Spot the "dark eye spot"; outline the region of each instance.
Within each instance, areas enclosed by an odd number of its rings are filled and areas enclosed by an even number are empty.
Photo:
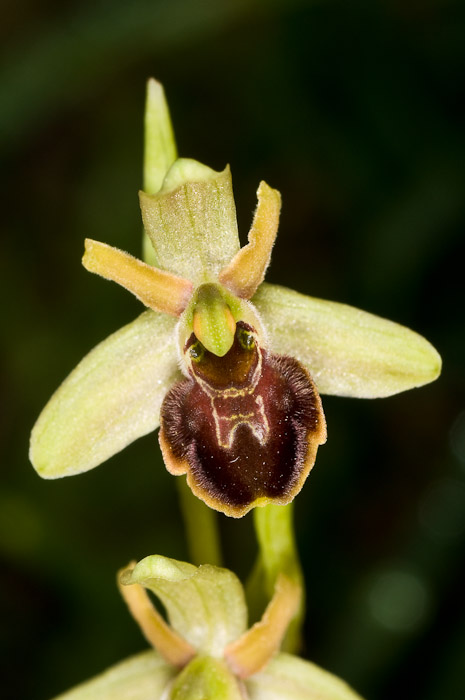
[[[243,328],[238,330],[238,335],[237,335],[239,343],[244,350],[250,350],[254,348],[255,344],[254,336],[251,332]]]
[[[204,346],[199,342],[201,341],[197,341],[192,345],[190,346],[189,351],[192,360],[197,363],[201,361],[204,355],[205,351]]]

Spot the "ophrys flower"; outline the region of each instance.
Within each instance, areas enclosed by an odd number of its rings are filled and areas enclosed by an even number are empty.
[[[426,340],[406,328],[344,305],[310,298],[280,287],[263,283],[278,225],[281,195],[263,182],[258,189],[258,204],[246,246],[240,249],[229,168],[219,173],[189,159],[177,159],[161,86],[152,82],[149,87],[148,133],[157,132],[147,162],[153,164],[149,190],[140,195],[144,226],[153,247],[146,264],[101,242],[86,241],[85,267],[123,285],[151,309],[98,346],[86,357],[52,397],[34,428],[31,441],[31,460],[40,474],[51,479],[92,469],[137,438],[161,426],[160,441],[167,468],[175,474],[185,473],[192,490],[212,507],[238,517],[257,505],[291,502],[313,465],[318,446],[325,440],[325,423],[318,392],[361,397],[387,396],[432,381],[440,371],[440,357]]]
[[[119,574],[120,589],[133,615],[153,649],[137,655],[118,664],[101,675],[60,696],[60,700],[113,700],[131,697],[135,700],[197,700],[202,697],[220,700],[327,700],[362,700],[344,681],[313,664],[279,650],[288,624],[297,607],[300,595],[300,587],[284,574],[278,578],[273,596],[260,621],[247,630],[247,609],[242,585],[234,574],[228,570],[208,565],[200,567],[159,556],[149,556]],[[164,620],[152,604],[147,594],[147,589],[157,597],[166,609],[169,624]]]

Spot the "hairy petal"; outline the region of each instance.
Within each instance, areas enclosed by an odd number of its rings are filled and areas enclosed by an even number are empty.
[[[247,678],[263,668],[274,654],[279,650],[288,626],[298,609],[301,595],[301,587],[284,574],[280,574],[277,580],[273,597],[267,607],[261,620],[256,623],[239,638],[227,646],[225,650],[225,657],[234,673],[241,678]]]
[[[177,670],[166,663],[156,651],[150,650],[137,655],[113,666],[100,675],[60,695],[55,700],[144,700],[161,698],[164,693],[175,677]]]
[[[291,655],[281,653],[272,659],[263,671],[247,679],[245,683],[250,700],[361,700],[360,696],[351,689],[345,682],[314,664]]]
[[[271,251],[275,241],[279,223],[279,216],[281,205],[281,197],[279,192],[270,187],[262,180],[257,192],[258,203],[253,222],[248,237],[249,241],[247,245],[240,249],[228,265],[220,272],[219,281],[227,287],[236,295],[245,299],[250,299],[263,281],[265,274],[271,258]]]
[[[126,568],[120,571],[118,578],[118,586],[131,614],[136,621],[145,637],[152,647],[156,649],[170,665],[182,668],[196,655],[195,649],[169,625],[155,608],[145,588],[138,583],[125,584],[121,581],[130,580],[135,566],[135,561]]]
[[[133,322],[119,330],[97,346],[87,355],[57,390],[43,410],[32,430],[29,459],[43,478],[56,478],[86,471],[100,464],[138,438],[156,429],[159,424],[159,410],[167,390],[179,375],[174,338],[175,319],[147,310]]]
[[[136,296],[144,305],[156,311],[165,313],[178,317],[185,309],[190,299],[193,289],[192,283],[165,271],[149,265],[118,249],[98,241],[85,239],[85,253],[82,260],[83,265],[87,270],[119,284]]]
[[[263,284],[252,300],[261,315],[269,335],[270,347],[274,352],[292,355],[305,365],[311,374],[320,393],[362,398],[375,398],[388,396],[429,383],[438,377],[441,367],[441,358],[431,344],[420,335],[398,324],[347,305],[309,297],[276,285]]]

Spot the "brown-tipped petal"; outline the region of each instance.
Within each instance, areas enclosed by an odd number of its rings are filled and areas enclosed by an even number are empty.
[[[269,187],[263,180],[257,191],[258,202],[253,221],[248,237],[249,243],[239,250],[227,267],[222,270],[219,275],[219,281],[231,290],[235,295],[245,299],[250,299],[264,280],[265,273],[270,261],[272,248],[277,234],[281,204],[281,196],[278,191]]]
[[[233,346],[225,356],[220,358],[206,350],[198,351],[194,334],[186,345],[185,358],[194,350],[190,366],[191,377],[176,384],[166,396],[161,409],[160,426],[160,444],[168,471],[177,475],[187,473],[187,481],[193,492],[211,507],[233,517],[241,517],[256,506],[274,502],[283,505],[289,503],[300,490],[315,461],[318,446],[326,441],[326,426],[320,398],[309,375],[300,363],[292,358],[269,354],[260,348],[256,335],[251,327],[239,321]]]
[[[117,578],[119,589],[132,615],[138,624],[146,639],[163,657],[169,663],[174,666],[183,667],[195,656],[196,652],[194,648],[168,625],[153,606],[145,589],[138,583],[124,585],[124,579],[126,574],[131,572],[134,567],[134,562],[126,568],[120,571]]]
[[[237,640],[231,643],[225,648],[224,657],[235,675],[245,679],[261,670],[279,649],[290,621],[297,611],[301,595],[301,590],[299,585],[281,573],[277,580],[273,597],[267,607],[261,620],[255,624]]]
[[[84,267],[89,271],[116,282],[132,293],[145,305],[153,310],[166,313],[175,316],[180,316],[186,307],[192,294],[193,286],[190,281],[153,267],[116,248],[94,240],[85,239],[85,253],[82,260]]]

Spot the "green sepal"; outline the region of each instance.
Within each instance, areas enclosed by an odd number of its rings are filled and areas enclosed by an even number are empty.
[[[222,268],[229,262],[239,249],[239,241],[231,178],[229,167],[219,173],[195,161],[187,159],[178,159],[169,170],[159,193],[150,195],[140,191],[140,202],[144,227],[152,242],[158,265],[162,268],[198,284],[215,281]]]
[[[302,362],[312,375],[320,393],[361,398],[375,398],[388,396],[429,383],[438,377],[441,369],[441,358],[432,345],[420,335],[401,325],[347,305],[309,297],[279,286],[264,283],[252,300],[260,313],[269,335],[270,349],[276,353],[290,355]]]
[[[156,651],[149,650],[121,662],[111,667],[103,673],[58,696],[54,700],[129,700],[161,700],[177,673],[177,669],[168,665]]]
[[[279,653],[268,663],[264,670],[254,675],[245,681],[249,700],[361,700],[360,696],[356,693],[341,679],[312,663],[288,654]]]
[[[226,645],[237,638],[245,631],[247,623],[247,612],[242,585],[233,573],[225,569],[209,565],[196,566],[161,556],[154,555],[145,558],[136,565],[133,570],[122,576],[121,581],[124,585],[138,583],[153,592],[165,606],[171,626],[200,653],[220,657]]]
[[[223,661],[209,657],[195,657],[184,669],[176,679],[171,690],[170,700],[244,700],[244,696],[241,691],[237,680]]]
[[[174,334],[176,320],[169,316],[147,310],[133,322],[122,328],[94,348],[79,364],[56,391],[43,410],[31,433],[30,460],[40,475],[45,478],[56,478],[76,474],[94,468],[138,438],[158,428],[160,407],[166,393],[179,375]]]

